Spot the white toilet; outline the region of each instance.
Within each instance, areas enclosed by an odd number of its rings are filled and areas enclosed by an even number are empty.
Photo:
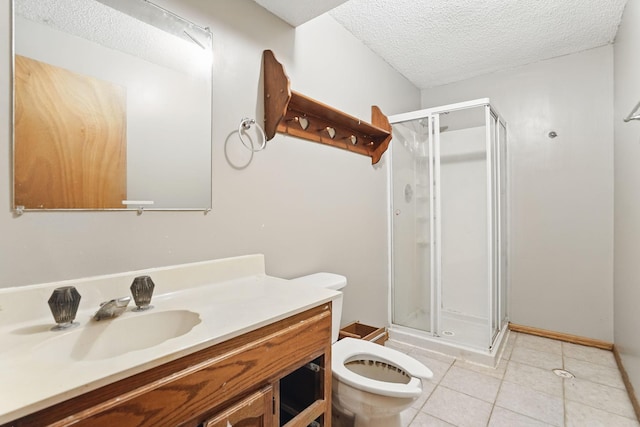
[[[346,338],[338,341],[342,306],[342,295],[333,301],[332,324],[332,370],[333,374],[332,395],[334,411],[343,414],[353,414],[355,418],[355,427],[401,427],[400,412],[409,407],[422,393],[422,379],[432,378],[433,374],[430,369],[417,360],[398,351],[368,341]],[[347,285],[346,277],[330,273],[318,273],[292,280],[308,286],[319,286],[339,291]]]

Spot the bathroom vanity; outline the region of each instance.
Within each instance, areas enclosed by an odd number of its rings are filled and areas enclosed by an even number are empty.
[[[42,316],[45,312],[34,305],[35,319],[29,319],[6,303],[35,301],[47,303],[41,298],[61,283],[0,290],[4,310],[0,310],[1,340],[11,345],[0,350],[0,426],[305,426],[330,424],[331,395],[331,302],[338,294],[325,289],[312,289],[265,275],[261,254],[74,281],[83,298],[80,309],[88,304],[96,306],[78,314],[79,326],[59,333],[49,330],[53,321]],[[153,276],[157,289],[166,292],[154,297],[152,310],[142,313],[128,312],[112,320],[93,322],[87,319],[97,305],[92,300],[108,299],[131,284],[129,279],[142,273]],[[129,330],[122,334],[121,345],[115,339],[112,347],[97,345],[110,331]]]

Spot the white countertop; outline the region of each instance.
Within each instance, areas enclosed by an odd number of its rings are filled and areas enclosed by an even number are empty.
[[[36,411],[251,331],[335,299],[340,293],[326,289],[301,284],[265,275],[262,255],[228,259],[233,263],[231,275],[226,260],[194,264],[194,275],[183,265],[175,268],[154,269],[99,277],[102,288],[96,291],[94,278],[74,282],[83,297],[95,292],[98,297],[117,287],[119,292],[104,298],[109,299],[127,295],[122,290],[122,285],[107,286],[109,282],[126,282],[126,288],[130,284],[129,277],[149,273],[156,284],[151,310],[144,312],[132,312],[133,299],[126,313],[117,318],[100,322],[128,321],[132,316],[143,316],[171,310],[188,310],[200,315],[200,322],[185,334],[146,348],[103,359],[91,360],[78,360],[68,348],[69,341],[59,338],[66,334],[75,334],[84,327],[85,334],[90,333],[91,317],[99,306],[81,301],[76,319],[80,326],[64,331],[50,331],[54,324],[52,316],[43,317],[40,309],[38,318],[28,319],[23,312],[27,307],[6,315],[0,331],[0,425]],[[59,285],[69,285],[69,281],[50,284],[1,290],[0,295],[0,312],[7,312],[7,305],[36,294],[48,294]],[[163,292],[162,284],[171,281],[176,271],[180,272],[184,283],[167,287],[171,291]],[[249,275],[244,275],[242,264],[247,261]],[[36,302],[47,309],[46,300]],[[207,276],[211,278],[210,284],[201,278]],[[130,330],[131,335],[145,332]],[[198,280],[190,280],[190,276],[199,276]],[[225,274],[217,274],[221,268]]]

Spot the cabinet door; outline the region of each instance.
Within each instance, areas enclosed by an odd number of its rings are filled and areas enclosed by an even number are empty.
[[[123,208],[122,201],[127,198],[127,130],[126,89],[115,84],[77,73],[23,56],[15,55],[15,126],[14,163],[15,185],[14,193],[15,205],[22,205],[28,209],[88,209]]]
[[[251,395],[219,414],[203,423],[203,427],[273,427],[273,421],[274,417],[273,410],[273,388],[269,386]]]

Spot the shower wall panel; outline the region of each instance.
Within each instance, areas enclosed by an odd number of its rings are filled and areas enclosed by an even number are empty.
[[[440,136],[441,155],[440,162],[442,249],[442,310],[466,315],[485,320],[488,316],[487,301],[488,297],[487,276],[488,272],[487,235],[486,143],[485,138],[485,126],[444,132]]]

